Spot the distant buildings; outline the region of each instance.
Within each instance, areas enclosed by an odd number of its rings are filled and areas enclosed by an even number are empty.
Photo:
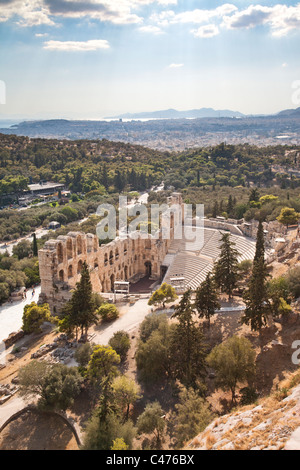
[[[41,183],[28,184],[29,191],[25,191],[25,194],[29,194],[33,195],[37,197],[41,195],[45,196],[46,195],[52,195],[60,190],[61,190],[65,189],[65,185],[63,184],[51,182],[39,182]]]

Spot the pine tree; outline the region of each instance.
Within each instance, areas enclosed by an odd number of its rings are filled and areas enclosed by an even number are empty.
[[[236,287],[238,279],[238,259],[239,253],[234,247],[235,243],[230,240],[230,233],[224,233],[221,238],[221,252],[219,258],[215,264],[214,269],[214,278],[216,286],[221,289],[221,291],[227,294],[231,299],[233,291]]]
[[[173,317],[178,318],[178,323],[175,328],[173,334],[171,347],[175,378],[179,380],[187,387],[191,386],[195,388],[199,387],[199,379],[203,379],[206,371],[205,362],[206,353],[203,336],[202,332],[193,319],[194,313],[193,307],[191,301],[191,292],[189,289],[183,296],[179,304],[176,308]]]
[[[200,318],[205,317],[208,321],[210,326],[210,318],[215,314],[216,310],[220,309],[220,304],[218,298],[218,296],[215,285],[210,273],[206,277],[205,281],[197,288],[196,293],[196,297],[194,305],[198,313]]]
[[[72,296],[65,306],[62,312],[64,317],[68,319],[69,325],[74,328],[80,328],[82,333],[87,334],[88,329],[92,324],[96,324],[98,321],[97,315],[95,313],[96,308],[91,283],[89,270],[85,261],[82,266],[81,276],[80,280],[77,284]]]

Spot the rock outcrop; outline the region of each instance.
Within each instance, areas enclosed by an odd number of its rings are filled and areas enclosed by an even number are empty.
[[[289,390],[285,387],[279,389],[271,396],[262,400],[257,404],[244,407],[239,410],[216,419],[200,434],[187,445],[185,449],[202,450],[300,450],[300,383]],[[300,381],[300,374],[296,373],[291,380],[290,384]]]

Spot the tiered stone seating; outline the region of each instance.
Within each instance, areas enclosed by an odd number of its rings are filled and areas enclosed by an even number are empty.
[[[164,279],[164,282],[171,283],[170,278],[178,276],[182,276],[185,278],[185,282],[186,288],[190,288],[195,289],[202,283],[206,276],[208,272],[212,271],[212,263],[205,259],[190,253],[184,252],[180,252],[176,257],[173,263],[168,270]]]
[[[191,246],[189,241],[184,239],[180,240],[173,240],[170,247],[170,253],[173,253],[173,257],[172,262],[167,264],[169,268],[164,278],[164,282],[171,283],[170,278],[178,276],[184,276],[186,288],[196,289],[203,281],[208,273],[212,271],[214,262],[216,261],[220,253],[220,249],[221,231],[212,229],[205,228],[203,233],[204,237],[204,243],[202,243],[203,238],[195,241],[191,251]],[[255,254],[255,243],[242,236],[231,234],[231,240],[236,243],[236,250],[240,253],[239,260],[253,259]]]

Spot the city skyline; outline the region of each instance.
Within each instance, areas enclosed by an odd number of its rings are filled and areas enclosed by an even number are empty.
[[[20,115],[66,118],[99,119],[111,115],[161,110],[172,108],[179,110],[202,108],[229,109],[246,114],[272,114],[287,108],[298,107],[293,101],[294,85],[300,78],[298,47],[300,31],[300,2],[288,2],[244,1],[222,2],[202,0],[54,0],[35,0],[30,2],[19,0],[0,0],[1,79],[6,85],[6,104],[0,104],[0,114],[6,117]]]

